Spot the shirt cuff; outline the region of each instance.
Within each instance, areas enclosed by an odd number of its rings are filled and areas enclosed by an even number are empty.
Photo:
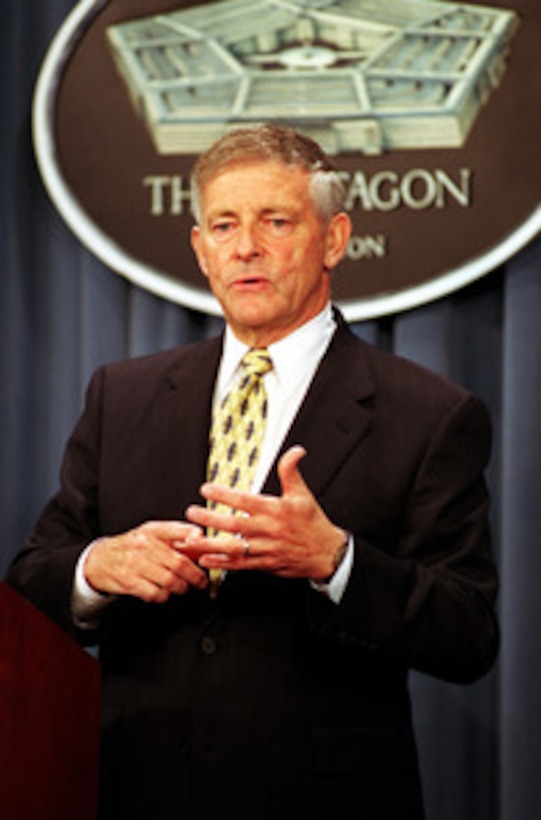
[[[340,603],[350,577],[353,565],[354,553],[354,540],[352,535],[350,534],[348,539],[346,552],[339,566],[336,571],[328,582],[319,583],[315,581],[310,581],[313,588],[330,598],[336,604]]]
[[[71,604],[73,620],[76,626],[82,629],[94,629],[99,626],[101,614],[114,598],[113,596],[99,592],[90,586],[86,580],[84,573],[84,565],[89,554],[99,539],[96,539],[87,546],[78,559],[75,570]]]

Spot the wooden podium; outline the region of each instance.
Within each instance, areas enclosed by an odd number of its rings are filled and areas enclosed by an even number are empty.
[[[0,817],[4,820],[97,820],[98,753],[99,741],[99,665],[66,634],[4,583],[0,583]]]

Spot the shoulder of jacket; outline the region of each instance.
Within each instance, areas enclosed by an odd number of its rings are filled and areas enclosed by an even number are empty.
[[[183,365],[186,361],[195,362],[204,361],[210,357],[219,355],[221,348],[221,341],[220,336],[212,339],[180,346],[167,350],[147,354],[128,359],[124,359],[105,364],[99,368],[97,372],[102,372],[107,377],[142,377],[153,373],[158,376]]]

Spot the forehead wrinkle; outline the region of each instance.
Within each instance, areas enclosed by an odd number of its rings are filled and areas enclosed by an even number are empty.
[[[227,218],[240,219],[243,210],[247,210],[251,213],[255,214],[259,217],[267,217],[279,214],[283,214],[289,217],[293,217],[300,209],[294,204],[289,203],[264,205],[260,207],[256,205],[244,202],[242,207],[237,209],[227,206],[221,209],[219,208],[208,210],[207,217],[211,220],[223,218]]]
[[[297,167],[292,168],[281,162],[243,162],[229,166],[207,181],[201,193],[201,215],[205,214],[207,220],[224,219],[241,219],[243,214],[255,215],[259,218],[278,212],[293,216],[306,207],[313,207],[309,186],[309,176],[305,170]],[[283,175],[287,191],[276,190],[275,179]],[[255,190],[253,185],[254,175],[259,181],[259,187]]]

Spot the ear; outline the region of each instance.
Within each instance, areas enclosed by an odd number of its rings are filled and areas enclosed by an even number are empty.
[[[203,243],[200,226],[194,225],[191,230],[191,245],[197,259],[199,267],[204,275],[208,278],[207,267],[203,250]]]
[[[336,267],[343,257],[347,249],[351,233],[351,221],[348,215],[344,212],[340,212],[332,217],[327,227],[325,261],[325,267],[329,271]]]

